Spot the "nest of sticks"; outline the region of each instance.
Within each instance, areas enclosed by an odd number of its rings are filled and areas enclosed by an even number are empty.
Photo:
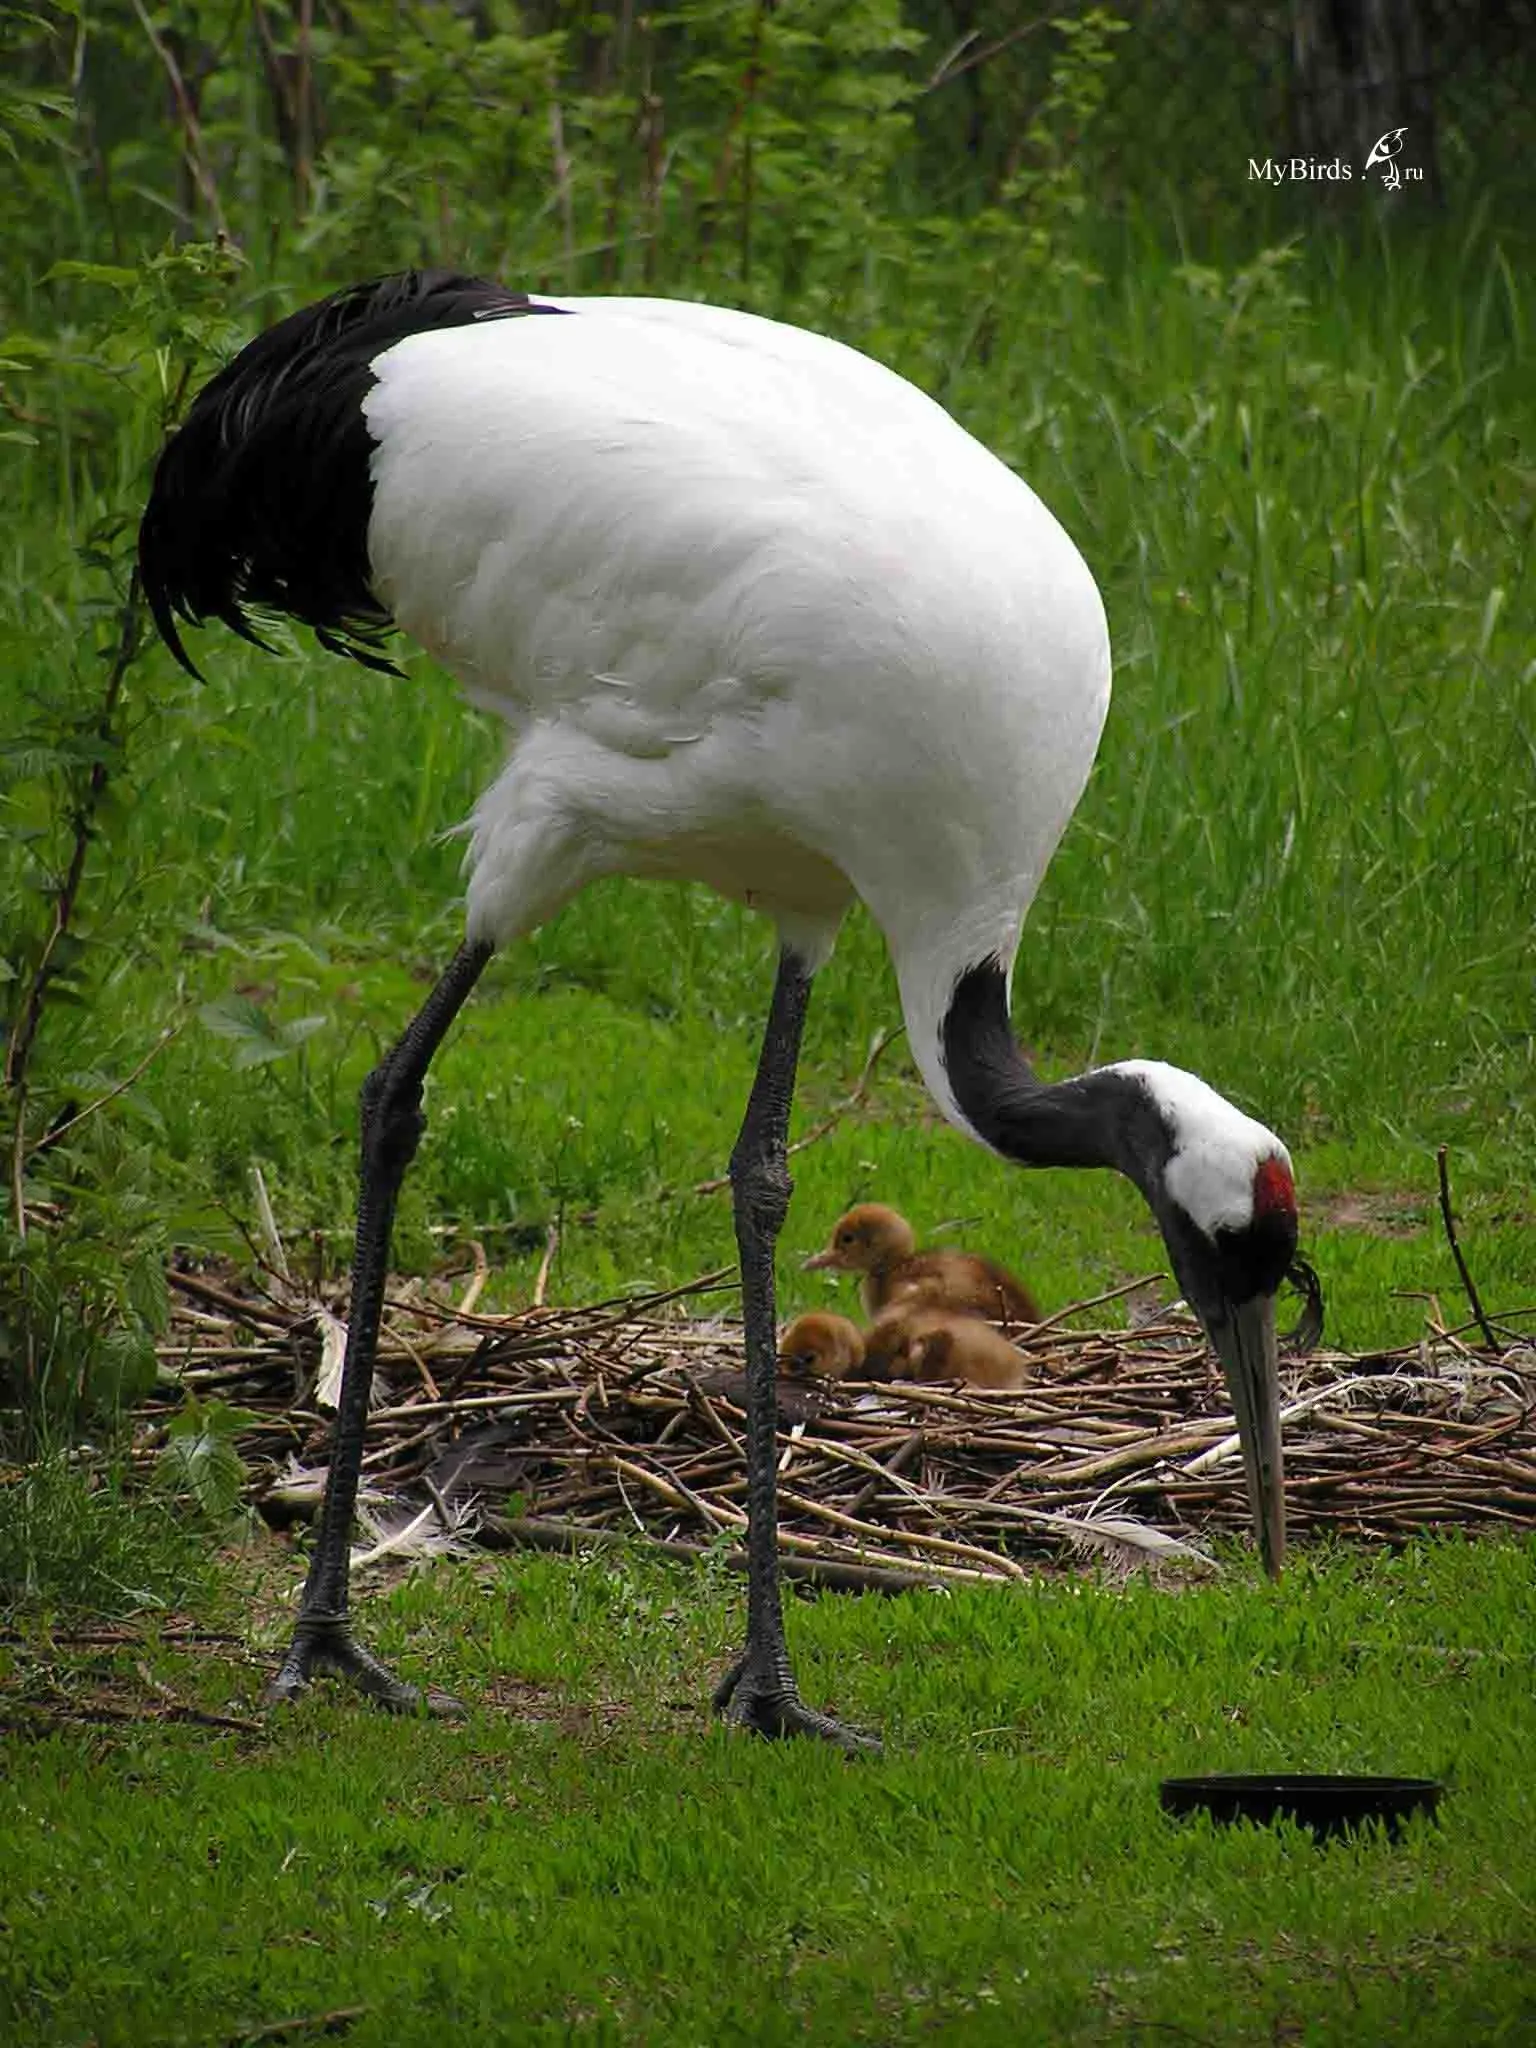
[[[788,1575],[835,1587],[879,1588],[1021,1579],[1047,1560],[1096,1555],[1120,1564],[1208,1568],[1208,1538],[1245,1532],[1248,1512],[1230,1402],[1195,1323],[1164,1309],[1132,1328],[1084,1327],[1111,1295],[1056,1316],[1019,1340],[1036,1377],[1023,1392],[987,1395],[964,1387],[780,1381],[780,1553]],[[564,1548],[643,1539],[669,1554],[742,1565],[746,1522],[741,1325],[696,1313],[730,1278],[717,1273],[676,1291],[580,1308],[534,1306],[503,1315],[477,1314],[478,1282],[456,1304],[413,1282],[397,1287],[387,1309],[367,1434],[359,1563],[479,1545]],[[1289,1527],[1300,1542],[1327,1532],[1391,1545],[1446,1526],[1536,1529],[1536,1344],[1490,1345],[1432,1320],[1418,1344],[1362,1357],[1322,1349],[1282,1361]],[[184,1391],[237,1404],[254,1505],[276,1526],[313,1514],[322,1489],[346,1332],[337,1307],[287,1283],[172,1272],[176,1312],[139,1445],[151,1457]]]

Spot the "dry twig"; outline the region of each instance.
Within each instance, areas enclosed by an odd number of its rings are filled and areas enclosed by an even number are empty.
[[[819,1122],[787,1147],[787,1155],[793,1157],[830,1133],[844,1116],[863,1105],[875,1067],[888,1046],[905,1033],[905,1025],[883,1029],[873,1039],[862,1070],[852,1090]],[[719,1193],[730,1185],[728,1174],[712,1177],[695,1184],[693,1192],[699,1195]]]
[[[1484,1309],[1460,1245],[1453,1218],[1448,1173],[1448,1147],[1442,1143],[1436,1150],[1440,1210],[1447,1240],[1472,1312],[1488,1348],[1498,1356],[1502,1349]]]

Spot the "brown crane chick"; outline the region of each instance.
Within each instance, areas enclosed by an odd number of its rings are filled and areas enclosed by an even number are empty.
[[[863,1368],[865,1353],[864,1337],[852,1320],[834,1313],[810,1312],[795,1318],[781,1336],[778,1348],[778,1370],[781,1377],[803,1378],[814,1374],[834,1379],[857,1377]]]
[[[879,1317],[865,1337],[866,1373],[871,1378],[927,1383],[958,1381],[982,1390],[1009,1391],[1024,1387],[1032,1377],[1028,1361],[997,1329],[977,1316],[950,1314],[923,1304],[902,1302]]]
[[[827,1248],[803,1262],[806,1270],[854,1271],[862,1275],[861,1291],[865,1309],[872,1318],[901,1300],[1014,1325],[1039,1322],[1040,1310],[1029,1290],[1003,1267],[982,1256],[948,1248],[919,1252],[911,1225],[900,1214],[881,1203],[857,1204],[838,1220]]]

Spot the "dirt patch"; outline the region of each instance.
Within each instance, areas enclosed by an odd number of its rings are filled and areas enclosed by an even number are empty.
[[[1430,1224],[1429,1209],[1423,1197],[1411,1193],[1347,1190],[1318,1198],[1309,1196],[1307,1204],[1308,1222],[1331,1230],[1354,1231],[1378,1237],[1410,1239],[1423,1234]]]

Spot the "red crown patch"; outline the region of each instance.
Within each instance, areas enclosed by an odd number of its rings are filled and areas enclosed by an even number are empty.
[[[1283,1160],[1272,1156],[1262,1163],[1255,1172],[1252,1191],[1255,1218],[1275,1212],[1293,1217],[1296,1212],[1295,1188],[1291,1173]]]

